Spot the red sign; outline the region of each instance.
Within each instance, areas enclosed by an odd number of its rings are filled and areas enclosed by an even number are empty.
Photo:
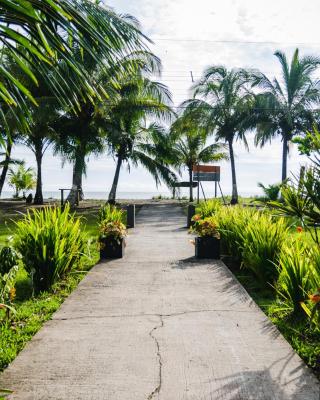
[[[220,173],[220,166],[201,165],[193,165],[193,172],[208,173]]]

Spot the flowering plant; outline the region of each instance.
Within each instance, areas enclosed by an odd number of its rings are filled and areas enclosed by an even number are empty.
[[[122,222],[118,221],[111,221],[105,220],[100,223],[99,228],[99,237],[100,241],[102,239],[111,238],[119,242],[125,237],[127,233],[125,225]]]
[[[201,237],[214,237],[218,239],[220,239],[220,234],[218,230],[219,227],[216,218],[212,216],[202,219],[199,215],[195,215],[192,219],[194,223],[191,229],[190,230],[191,232],[196,234]]]

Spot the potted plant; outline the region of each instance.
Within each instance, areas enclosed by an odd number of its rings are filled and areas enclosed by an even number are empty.
[[[99,213],[100,220],[99,225],[99,236],[100,258],[105,259],[121,258],[124,256],[125,244],[125,239],[127,232],[126,227],[123,222],[123,216],[124,212],[114,206],[108,204],[101,209]]]
[[[215,217],[211,216],[211,217],[202,218],[198,214],[193,217],[193,225],[190,231],[198,236],[195,239],[195,257],[198,258],[220,259],[220,234],[218,230],[218,224]]]

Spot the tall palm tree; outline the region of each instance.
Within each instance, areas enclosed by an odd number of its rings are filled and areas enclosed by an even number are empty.
[[[71,113],[66,113],[53,125],[55,131],[54,148],[55,154],[62,154],[63,162],[67,161],[73,163],[72,186],[68,196],[67,200],[73,207],[77,202],[79,194],[81,199],[83,199],[83,192],[82,181],[83,177],[86,173],[87,167],[87,160],[90,155],[97,155],[103,152],[105,148],[105,132],[99,127],[100,118],[96,113],[94,105],[90,103],[81,104],[81,112],[77,114]]]
[[[62,103],[71,106],[77,106],[79,100],[84,97],[91,99],[100,94],[89,79],[89,75],[82,62],[74,58],[72,50],[74,45],[89,53],[102,65],[107,60],[108,64],[116,63],[117,59],[125,53],[124,49],[131,50],[145,48],[145,44],[148,40],[141,32],[133,17],[118,15],[109,8],[105,7],[101,1],[79,0],[62,0],[58,2],[50,0],[35,0],[31,2],[23,0],[1,0],[0,29],[0,38],[2,45],[0,57],[8,53],[16,60],[20,67],[20,72],[31,78],[37,84],[37,78],[30,69],[30,65],[46,78],[51,89]],[[28,112],[28,102],[26,98],[36,105],[36,101],[28,90],[18,78],[1,65],[0,76],[2,84],[0,88],[1,99],[16,113],[18,118],[27,126],[30,120]],[[61,59],[70,67],[70,73],[66,76],[59,68]],[[58,69],[59,79],[49,73],[53,65]],[[0,111],[0,117],[5,121],[5,114]],[[25,51],[22,54],[18,47],[23,47]]]
[[[147,73],[157,74],[160,69],[160,62],[158,58],[150,52],[142,50],[130,52],[122,57],[116,64],[106,65],[102,68],[89,53],[84,53],[78,48],[74,48],[74,58],[80,58],[86,64],[86,68],[90,73],[90,80],[94,81],[101,94],[99,99],[95,99],[94,102],[84,99],[79,103],[78,110],[76,114],[71,109],[67,109],[54,126],[55,131],[57,132],[55,149],[62,154],[64,159],[73,162],[73,172],[72,187],[67,199],[73,206],[77,201],[78,193],[82,194],[82,177],[86,170],[86,157],[92,153],[97,154],[101,153],[105,147],[103,139],[107,131],[114,132],[116,123],[113,113],[117,107],[119,110],[120,88],[120,82],[126,82],[125,90],[129,92],[133,93],[133,84],[130,88],[129,82],[138,81],[138,74]],[[122,104],[123,108],[122,113],[129,104]],[[126,96],[127,102],[130,97],[127,92]],[[117,134],[121,135],[120,131],[117,128]],[[150,91],[152,92],[152,86],[150,83]],[[152,104],[149,105],[151,110]],[[139,108],[140,104],[135,107]]]
[[[170,140],[165,129],[156,123],[142,126],[140,119],[130,121],[130,129],[121,133],[115,132],[114,138],[109,135],[110,149],[110,153],[116,157],[116,169],[111,189],[108,198],[108,202],[113,203],[115,202],[121,167],[126,162],[129,168],[131,164],[136,167],[141,166],[145,168],[153,177],[157,186],[163,182],[171,189],[174,187],[174,184],[177,180],[177,176],[170,166],[171,162],[171,153],[172,149]]]
[[[224,150],[225,146],[221,143],[208,144],[208,134],[207,130],[200,126],[194,118],[189,114],[189,110],[186,110],[171,126],[170,135],[171,150],[169,154],[171,154],[171,163],[178,168],[185,168],[188,170],[189,184],[189,201],[193,202],[193,176],[192,174],[194,166],[200,163],[207,163],[229,159]]]
[[[26,145],[31,149],[35,156],[37,167],[37,180],[36,191],[34,199],[34,204],[43,204],[42,181],[42,161],[45,152],[52,140],[52,136],[53,130],[51,125],[55,120],[59,118],[60,112],[60,105],[54,94],[41,74],[39,75],[36,69],[30,64],[26,64],[35,77],[37,77],[37,84],[27,75],[21,73],[20,65],[14,57],[10,56],[6,58],[5,66],[12,74],[18,77],[20,81],[36,101],[37,105],[29,104],[29,115],[31,120],[28,129],[24,129],[19,120],[11,112],[7,119],[10,131],[10,137],[17,138],[17,141]],[[52,68],[51,75],[57,72]],[[22,54],[25,49],[21,49]]]
[[[271,80],[265,75],[261,73],[256,73],[253,78],[253,84],[263,89],[262,93],[257,94],[255,107],[251,116],[253,124],[257,126],[256,143],[263,146],[269,141],[276,136],[280,136],[282,140],[282,181],[285,181],[287,177],[287,157],[289,149],[289,144],[294,136],[307,130],[312,128],[313,120],[313,108],[320,100],[320,91],[319,81],[312,80],[312,75],[318,67],[320,63],[320,58],[308,56],[300,58],[298,49],[296,49],[290,63],[289,63],[285,54],[279,51],[274,53],[280,63],[282,75],[280,80],[275,78]]]
[[[238,201],[238,197],[235,162],[233,145],[236,140],[242,140],[246,147],[248,147],[245,135],[246,129],[245,120],[250,114],[250,110],[253,100],[253,95],[249,90],[250,76],[246,71],[233,69],[229,71],[223,66],[211,66],[204,71],[203,76],[198,83],[193,86],[194,94],[194,98],[183,103],[183,107],[186,107],[186,115],[189,115],[202,128],[209,134],[215,134],[216,140],[225,142],[228,146],[231,166],[232,182],[232,196],[231,203],[235,205]]]

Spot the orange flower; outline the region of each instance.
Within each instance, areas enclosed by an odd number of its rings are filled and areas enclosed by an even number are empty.
[[[309,295],[309,299],[314,303],[316,304],[320,302],[320,294],[316,293],[318,294]]]
[[[195,221],[199,221],[201,218],[202,217],[198,214],[196,214],[195,216],[194,214],[193,220]]]
[[[300,225],[299,227],[298,225],[297,230],[298,233],[302,233],[303,231],[303,229]]]

